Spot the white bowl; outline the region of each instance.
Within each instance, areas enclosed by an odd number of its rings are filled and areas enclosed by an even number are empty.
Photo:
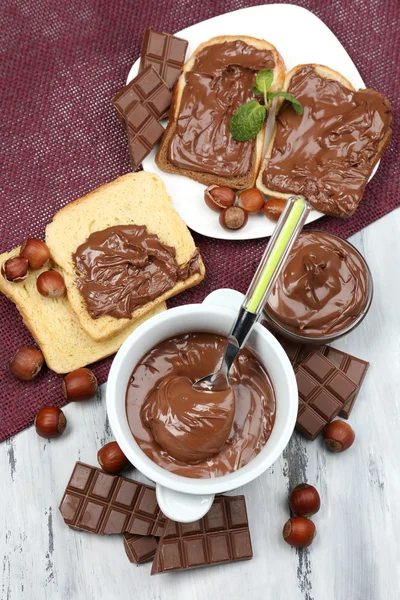
[[[127,387],[133,370],[143,355],[161,341],[178,334],[200,331],[228,335],[243,298],[242,294],[231,290],[218,290],[208,296],[202,304],[185,305],[168,310],[153,317],[136,329],[121,346],[112,364],[107,384],[106,395],[108,418],[116,440],[131,463],[148,478],[156,483],[156,493],[160,508],[167,517],[179,522],[193,522],[204,516],[211,506],[215,494],[229,491],[245,484],[259,476],[275,462],[286,446],[293,431],[297,415],[298,401],[296,381],[292,367],[284,350],[271,333],[257,322],[246,345],[256,355],[270,376],[276,395],[276,414],[275,423],[269,439],[259,454],[245,466],[234,472],[220,477],[203,479],[190,478],[172,473],[159,466],[144,453],[136,442],[130,430],[126,414],[125,401]]]

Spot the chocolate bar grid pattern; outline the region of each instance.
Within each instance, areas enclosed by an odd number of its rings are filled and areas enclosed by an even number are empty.
[[[354,406],[356,400],[361,386],[368,370],[369,366],[368,362],[326,345],[317,347],[304,344],[296,344],[278,336],[276,337],[284,349],[294,369],[312,352],[316,350],[323,354],[327,358],[352,380],[358,388],[339,413],[340,417],[348,419]]]
[[[171,571],[250,559],[253,555],[244,495],[235,497],[217,497],[208,513],[201,520],[187,524],[178,523],[168,520],[166,524],[164,534],[159,543],[152,567],[152,574]]]
[[[131,107],[125,118],[131,165],[134,171],[137,169],[144,159],[151,151],[164,132],[164,128],[159,123],[143,105],[138,102]]]
[[[151,65],[162,78],[170,89],[172,89],[181,73],[182,67],[185,61],[186,52],[188,44],[186,40],[171,35],[166,33],[159,33],[149,28],[145,30],[140,63],[139,72]]]
[[[164,530],[165,518],[158,506],[156,498],[155,489],[135,481],[106,473],[99,469],[77,462],[59,507],[64,520],[71,528],[88,531],[102,535],[113,534],[120,534],[124,532],[145,536],[149,535],[160,536]]]
[[[334,418],[353,395],[358,387],[342,371],[318,351],[313,351],[295,370],[299,396],[299,403],[296,427],[305,435],[313,440],[317,437],[324,427]]]
[[[130,110],[136,103],[140,103],[154,118],[157,121],[163,117],[168,110],[171,100],[171,93],[168,87],[158,73],[150,66],[140,73],[114,96],[112,100],[113,105],[121,121],[127,116]]]
[[[144,536],[125,533],[123,534],[125,551],[130,561],[135,564],[139,564],[151,561],[154,557],[158,543],[158,539],[153,536]]]

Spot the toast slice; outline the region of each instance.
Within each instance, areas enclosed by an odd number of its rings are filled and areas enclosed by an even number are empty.
[[[204,278],[205,272],[204,264],[199,256],[200,272],[191,275],[184,280],[177,281],[175,285],[160,296],[136,309],[131,318],[117,318],[106,314],[94,319],[89,313],[83,297],[77,286],[77,276],[72,254],[85,242],[92,233],[103,230],[112,226],[137,224],[146,226],[148,233],[157,235],[162,243],[175,248],[177,265],[183,265],[191,259],[196,249],[191,235],[184,222],[173,208],[163,182],[157,175],[147,172],[129,173],[98,188],[87,195],[68,204],[58,212],[46,229],[46,240],[54,260],[63,269],[69,301],[84,331],[95,341],[103,341],[115,335],[169,298],[198,283]]]
[[[167,309],[164,302],[160,303],[151,311],[132,322],[122,331],[102,342],[96,342],[81,328],[77,316],[70,306],[66,295],[56,298],[46,298],[40,295],[36,287],[36,281],[41,272],[48,270],[47,266],[37,271],[31,271],[24,281],[13,283],[0,276],[0,291],[6,295],[16,306],[25,324],[43,352],[47,366],[58,374],[63,374],[87,365],[114,354],[130,334],[142,323],[156,314]],[[0,255],[0,265],[8,259],[19,254],[19,247],[10,252]],[[55,266],[53,268],[63,273],[59,267]]]
[[[391,124],[390,103],[383,95],[372,89],[355,90],[351,83],[339,73],[328,67],[317,64],[297,65],[286,75],[284,89],[298,98],[303,105],[303,116],[296,115],[287,103],[283,103],[277,115],[275,126],[257,181],[257,186],[265,195],[286,199],[294,194],[303,194],[314,208],[330,216],[348,217],[355,213],[373,169],[391,140]],[[312,127],[311,117],[316,124],[316,128]]]
[[[212,184],[230,187],[234,189],[243,189],[253,186],[261,163],[265,131],[265,125],[256,138],[247,142],[235,142],[229,132],[230,118],[243,103],[255,98],[250,87],[255,84],[255,72],[262,69],[274,69],[274,78],[271,91],[280,90],[284,82],[285,66],[283,60],[274,46],[266,41],[247,36],[220,36],[211,39],[199,46],[185,64],[174,90],[170,111],[170,118],[155,159],[158,166],[161,170],[186,176],[208,186]],[[214,87],[217,77],[211,78],[209,73],[204,74],[205,52],[209,56],[206,69],[211,70],[212,63],[214,75],[221,74],[218,55],[227,43],[238,49],[237,61],[232,57],[230,66],[245,66],[247,46],[258,51],[258,64],[253,66],[254,74],[250,73],[251,80],[244,88],[233,79],[232,89],[226,96],[216,98],[208,113],[206,127],[198,118],[188,98],[195,86],[201,86],[200,99]],[[193,129],[201,132],[198,137],[206,136],[207,140],[217,140],[219,147],[219,161],[210,156],[206,156],[207,170],[201,171],[201,164],[194,164],[198,142],[184,138],[188,121],[192,123]],[[170,159],[171,145],[182,135],[182,145],[187,145],[193,158],[188,164],[193,164],[192,168],[179,166]],[[236,172],[238,148],[247,155],[245,172]],[[189,102],[189,114],[181,114],[181,105]],[[223,113],[215,112],[214,106],[223,105]],[[213,120],[219,124],[214,136],[212,127]],[[209,49],[215,50],[214,59]],[[211,134],[207,133],[209,125]]]

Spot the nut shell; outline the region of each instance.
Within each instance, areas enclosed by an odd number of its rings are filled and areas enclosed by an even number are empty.
[[[130,464],[128,460],[122,451],[117,442],[114,441],[109,443],[104,446],[98,451],[97,458],[100,465],[102,469],[110,473],[118,473]]]
[[[208,207],[215,211],[219,211],[223,209],[233,205],[236,197],[235,194],[231,188],[225,186],[221,186],[211,185],[205,190],[204,197],[206,203]]]
[[[28,260],[30,267],[34,270],[40,269],[50,258],[50,251],[47,245],[42,241],[38,239],[34,238],[28,238],[21,247],[20,256]]]
[[[274,221],[278,221],[283,210],[285,206],[285,200],[278,198],[273,198],[266,201],[264,205],[263,210],[264,214],[270,219]]]
[[[242,208],[238,206],[232,206],[223,210],[220,214],[219,221],[222,227],[226,229],[233,230],[237,230],[245,226],[248,220],[248,213]]]
[[[63,380],[62,386],[64,395],[67,400],[74,401],[82,401],[91,399],[97,392],[98,386],[97,379],[93,372],[87,368],[79,368],[66,375]]]
[[[61,436],[66,427],[66,418],[62,410],[56,407],[48,406],[40,409],[36,416],[34,425],[38,435],[45,438],[55,438]]]
[[[355,432],[348,423],[340,420],[334,420],[329,423],[324,432],[324,442],[328,449],[335,453],[339,453],[345,451],[351,447],[355,439]]]
[[[316,528],[313,522],[306,518],[298,516],[300,517],[293,517],[285,523],[282,533],[284,539],[288,544],[297,548],[304,548],[311,545],[316,535]]]
[[[17,282],[26,279],[28,272],[28,262],[26,259],[16,256],[18,257],[13,257],[4,262],[1,268],[1,272],[3,276],[7,281],[12,282]]]
[[[320,508],[320,497],[318,492],[314,486],[304,483],[295,487],[292,491],[289,497],[289,505],[292,512],[296,515],[304,517],[309,517],[317,513]]]
[[[64,294],[66,289],[64,280],[61,274],[54,270],[49,270],[41,273],[37,279],[36,283],[38,292],[43,296],[51,298],[58,297]]]
[[[31,381],[40,371],[44,363],[44,358],[42,353],[37,347],[23,346],[18,349],[10,360],[9,367],[12,374],[18,379],[25,381]]]

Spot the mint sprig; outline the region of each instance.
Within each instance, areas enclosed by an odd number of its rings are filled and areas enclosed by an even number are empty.
[[[270,106],[273,98],[279,96],[284,98],[289,101],[296,114],[301,115],[303,112],[302,104],[292,95],[283,91],[269,92],[273,82],[274,75],[273,71],[269,69],[258,71],[256,78],[256,85],[251,87],[254,95],[262,97],[264,101],[264,105],[260,104],[257,100],[252,100],[239,107],[232,117],[230,124],[230,132],[233,138],[237,141],[246,141],[258,135],[262,128],[267,115],[267,110]]]

